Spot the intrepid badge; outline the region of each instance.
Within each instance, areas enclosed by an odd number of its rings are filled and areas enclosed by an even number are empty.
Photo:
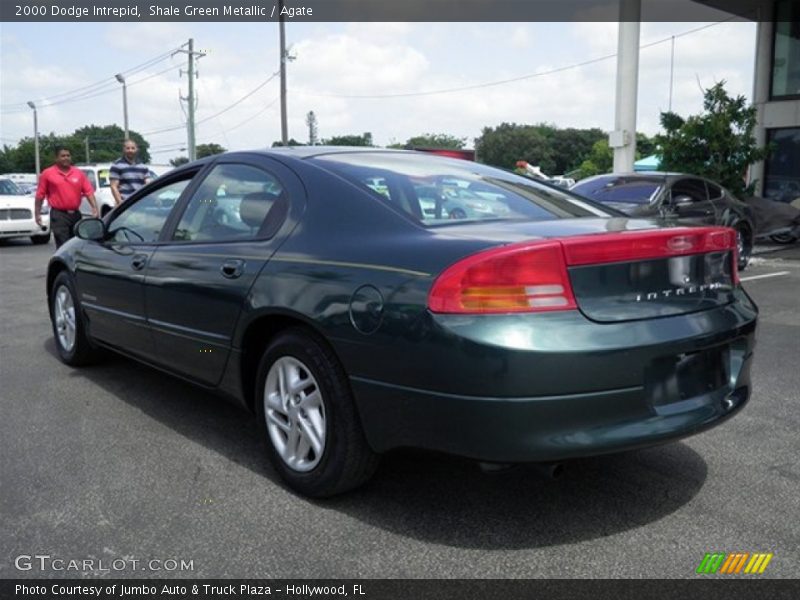
[[[730,289],[730,286],[719,282],[714,283],[694,285],[683,287],[638,294],[634,297],[636,302],[651,301],[672,297],[684,296],[712,290],[723,289]]]

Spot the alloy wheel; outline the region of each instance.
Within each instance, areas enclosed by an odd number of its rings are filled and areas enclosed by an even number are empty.
[[[309,472],[317,466],[325,451],[326,435],[326,416],[321,389],[308,367],[302,361],[290,356],[283,356],[275,361],[270,368],[266,378],[264,394],[264,413],[270,439],[277,453],[287,466],[298,472]]]
[[[54,312],[56,328],[59,343],[64,350],[68,352],[72,351],[75,344],[76,330],[76,319],[74,302],[70,291],[65,285],[61,285],[56,292],[54,306]]]

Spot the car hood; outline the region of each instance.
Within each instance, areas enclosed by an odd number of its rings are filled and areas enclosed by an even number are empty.
[[[545,221],[518,221],[500,220],[466,223],[462,225],[448,225],[437,229],[437,235],[464,237],[502,243],[513,243],[527,240],[599,233],[643,230],[675,225],[655,219],[633,219],[625,217],[597,218],[558,219]]]
[[[29,195],[0,195],[0,209],[13,208],[24,208],[33,209],[35,200],[33,196]]]

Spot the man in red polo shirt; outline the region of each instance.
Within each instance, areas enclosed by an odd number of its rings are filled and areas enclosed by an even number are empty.
[[[91,206],[93,217],[99,216],[92,186],[82,171],[72,166],[70,149],[60,146],[55,149],[56,160],[55,164],[41,172],[35,198],[35,218],[37,223],[41,224],[41,205],[46,196],[51,209],[50,216],[50,226],[53,233],[57,249],[74,235],[73,229],[75,224],[82,218],[80,211],[81,200],[82,196],[86,196]]]

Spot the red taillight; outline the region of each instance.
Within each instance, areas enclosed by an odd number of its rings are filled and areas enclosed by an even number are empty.
[[[739,285],[736,250],[736,232],[731,229],[716,227],[697,228],[675,228],[645,231],[620,232],[569,237],[562,240],[548,240],[514,244],[481,252],[452,265],[437,278],[429,294],[428,307],[432,312],[445,313],[476,314],[573,310],[577,307],[566,267],[663,258],[723,251],[732,252],[732,283]]]
[[[439,313],[465,313],[474,314],[524,312],[534,312],[575,309],[576,305],[566,268],[562,246],[557,240],[510,245],[482,252],[467,258],[448,268],[438,277],[429,294],[428,305],[431,311]]]

